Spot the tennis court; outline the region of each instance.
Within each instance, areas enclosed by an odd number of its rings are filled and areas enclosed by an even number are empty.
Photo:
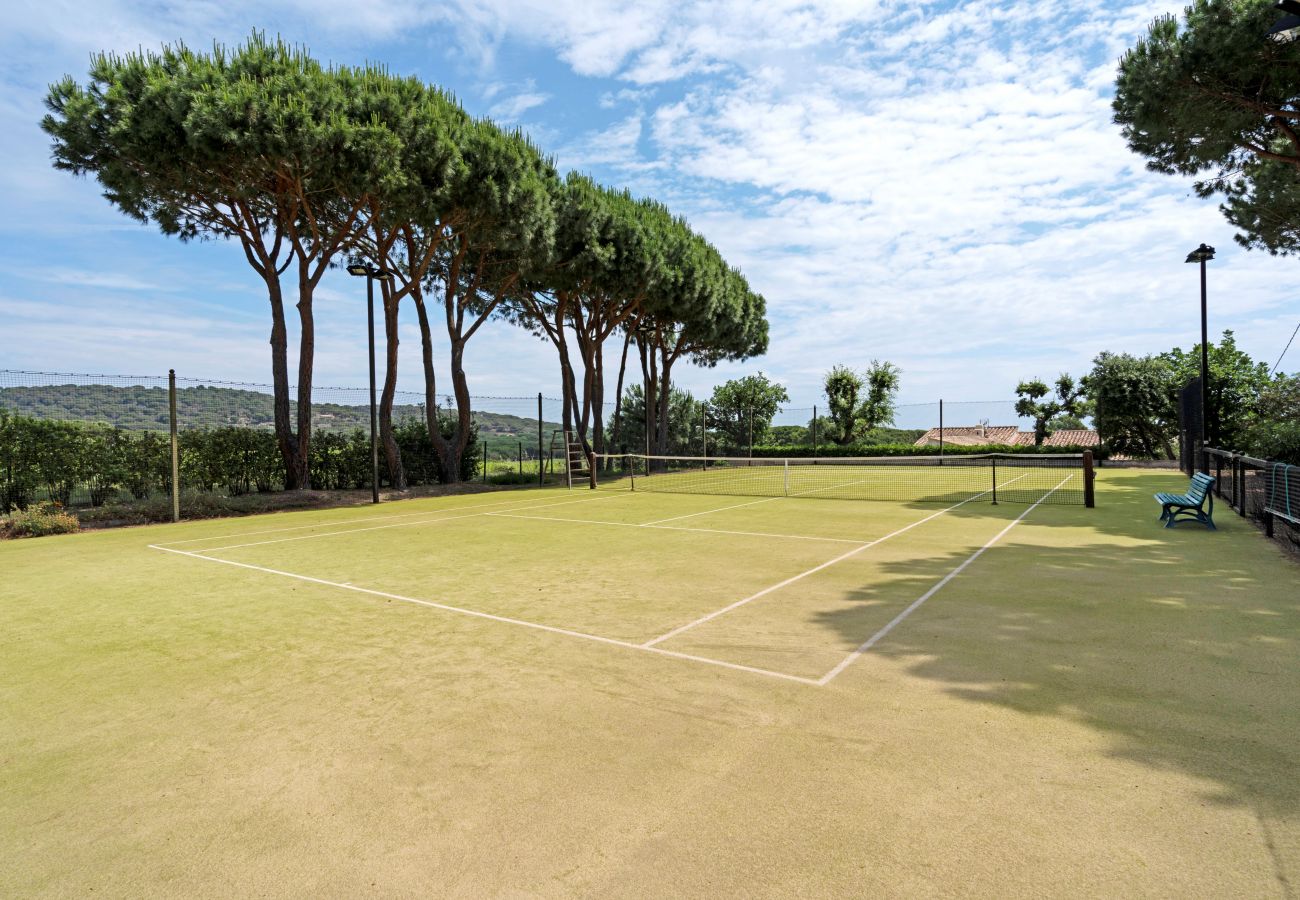
[[[999,486],[983,458],[945,467],[911,465],[907,460],[839,461],[791,467],[784,461],[730,466],[724,461],[673,460],[654,475],[612,479],[599,491],[544,491],[531,498],[472,500],[428,516],[266,533],[232,532],[211,538],[150,545],[154,550],[278,578],[329,586],[364,597],[411,603],[443,615],[468,615],[633,652],[823,687],[1042,503],[1084,504],[1082,457],[1004,459]],[[957,566],[937,562],[926,569],[936,583],[919,596],[911,589],[919,570],[907,562],[932,558],[937,549],[962,556]],[[871,600],[860,598],[862,585],[870,585]]]
[[[1085,506],[1077,468],[1035,470],[1001,493],[1020,473],[998,461],[999,503],[992,504],[991,467],[974,467],[914,500],[833,499],[883,472],[761,470],[750,494],[678,492],[674,478],[742,478],[723,465],[605,480],[599,490],[533,489],[95,533],[0,545],[6,618],[0,684],[8,724],[0,736],[0,857],[0,893],[218,896],[307,892],[328,895],[439,893],[455,896],[930,894],[1168,896],[1285,896],[1300,872],[1300,795],[1294,777],[1300,718],[1300,609],[1295,566],[1243,522],[1226,516],[1217,531],[1162,528],[1150,493],[1186,485],[1180,474],[1100,469],[1093,508]],[[837,489],[791,497],[786,487]]]

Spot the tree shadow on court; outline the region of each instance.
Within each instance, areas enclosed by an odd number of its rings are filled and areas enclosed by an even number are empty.
[[[1185,772],[1209,784],[1208,802],[1252,808],[1267,836],[1266,816],[1300,819],[1300,787],[1295,776],[1300,758],[1300,570],[1238,519],[1230,534],[1188,526],[1165,530],[1146,483],[1107,486],[1108,514],[1088,519],[1095,511],[1079,509],[1070,516],[1030,516],[1027,524],[1077,527],[1079,538],[1017,527],[869,651],[859,666],[878,656],[901,662],[912,675],[941,683],[951,696],[1035,716],[1056,716],[1109,735],[1112,755],[1158,769]],[[971,556],[972,545],[950,552],[879,565],[880,579],[851,591],[842,608],[813,616],[816,624],[833,630],[846,646],[856,646],[871,635],[863,631],[868,609],[886,603],[900,611]],[[1277,862],[1283,893],[1293,890]],[[987,516],[987,512],[954,510],[951,515]]]

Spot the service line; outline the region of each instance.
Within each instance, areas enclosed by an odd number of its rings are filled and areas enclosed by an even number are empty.
[[[505,511],[488,512],[486,516],[547,522],[558,522],[574,524],[638,528],[647,528],[713,534],[777,538],[782,539],[842,543],[861,545],[868,543],[862,540],[809,535],[715,529],[697,527],[634,523],[600,520],[592,520],[557,517],[523,515]]]
[[[869,542],[863,544],[836,557],[769,587],[647,641],[642,646],[651,647],[677,636],[700,625],[855,556],[867,549],[909,531],[914,528],[991,492],[985,491],[942,510],[938,511],[895,531]]]
[[[896,616],[892,620],[846,657],[818,681],[819,686],[827,684],[888,634],[898,625],[963,571],[1011,530],[1057,490],[1071,480],[1074,475],[1069,475],[1023,512],[975,552]]]
[[[204,553],[281,543],[368,532],[373,531],[424,525],[476,517],[494,515],[490,512],[473,512],[460,515],[443,516],[415,521],[326,532],[275,539],[201,548],[193,552]],[[534,504],[516,508],[524,511],[605,500],[630,495],[616,494],[606,494],[601,496],[543,504]],[[162,550],[164,545],[149,545]]]
[[[527,502],[531,500],[550,500],[550,496],[493,501],[489,503],[474,504],[390,515],[360,517],[350,519],[344,518],[285,527],[242,532],[162,542],[148,546],[166,547],[232,538],[242,538],[266,534],[279,533],[371,521],[383,521],[431,515],[441,512],[450,512],[467,509],[483,509]],[[534,508],[539,504],[534,504],[523,508]],[[302,510],[298,512],[310,512],[310,510]],[[196,524],[191,521],[184,524]]]

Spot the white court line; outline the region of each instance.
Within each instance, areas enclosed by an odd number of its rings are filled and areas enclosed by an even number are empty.
[[[770,497],[761,499],[704,511],[657,520],[641,524],[646,527],[656,526],[665,523],[733,509],[740,508],[770,502],[774,500],[785,499],[782,497]]]
[[[816,680],[795,675],[672,651],[648,647],[634,643],[450,605],[317,578],[245,563],[205,556],[193,551],[180,550],[159,545],[149,545],[151,549],[298,580],[302,581],[459,614],[599,643],[712,665],[729,669],[748,672],[814,686],[819,685]]]
[[[964,570],[1005,535],[1038,506],[1075,476],[1071,475],[1065,478],[958,566],[944,577],[826,674],[816,682],[820,685],[827,684],[879,641],[918,608]]]
[[[892,538],[991,492],[987,491],[966,499],[957,504],[934,513],[895,531],[853,549],[835,558],[744,598],[648,641],[641,646],[651,647],[742,606],[854,556],[869,548]]]
[[[577,524],[670,530],[702,533],[776,538],[825,542],[845,543],[861,545],[869,542],[861,540],[818,536],[776,533],[727,530],[679,526],[644,524],[597,520],[591,520],[555,517],[519,515],[508,512],[499,511],[486,513],[487,516],[550,522],[560,522]]]
[[[151,546],[164,547],[229,538],[239,538],[335,525],[372,521],[379,521],[430,515],[439,512],[448,512],[466,509],[488,508],[525,502],[529,500],[549,500],[549,496],[495,501],[490,503],[475,504],[414,512],[380,516],[370,516],[350,519],[344,518],[301,525],[218,535],[164,542]],[[311,510],[300,510],[305,513]],[[186,524],[196,524],[194,521]]]
[[[201,548],[194,552],[203,553],[257,546],[314,539],[326,537],[430,524],[476,517],[493,515],[489,512],[474,512],[461,515],[440,517],[415,521],[327,532],[228,545]],[[524,510],[530,510],[610,499],[630,495],[614,494],[606,494],[601,496],[546,504],[535,504],[518,508]],[[161,548],[163,545],[149,545]]]

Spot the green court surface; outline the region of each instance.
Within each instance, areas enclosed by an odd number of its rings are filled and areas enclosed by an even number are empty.
[[[1293,896],[1300,877],[1300,568],[1236,517],[1219,516],[1220,531],[1161,527],[1151,493],[1186,486],[1177,473],[1101,470],[1095,509],[1012,495],[996,505],[957,488],[941,502],[840,500],[791,494],[782,471],[779,496],[535,489],[0,543],[0,760],[0,895],[672,895]]]

